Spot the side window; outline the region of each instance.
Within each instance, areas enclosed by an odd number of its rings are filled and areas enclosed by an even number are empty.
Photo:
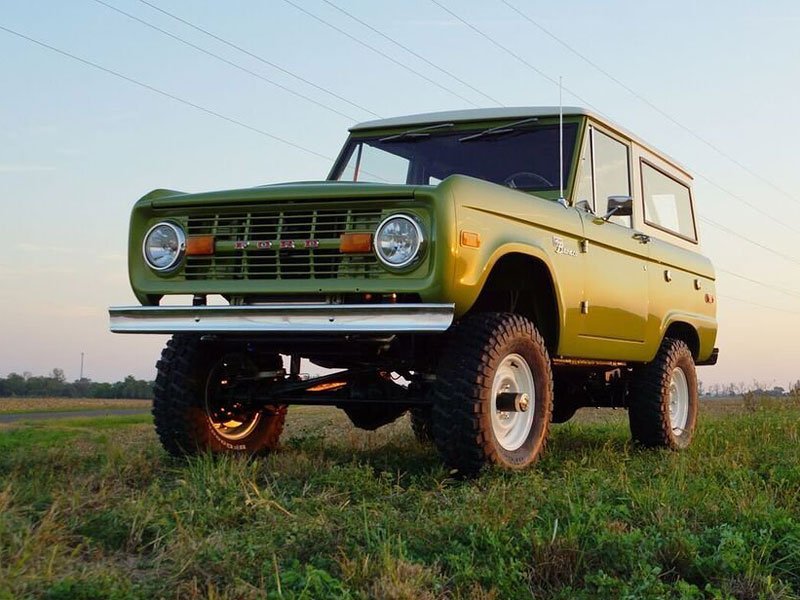
[[[629,151],[627,146],[590,126],[585,137],[579,163],[579,176],[576,182],[573,205],[586,200],[596,215],[601,216],[607,212],[608,196],[630,196]],[[610,221],[631,228],[631,217],[612,217]]]
[[[649,224],[693,241],[697,239],[689,187],[655,168],[645,161],[641,161],[642,184],[645,210],[644,220]]]
[[[601,216],[607,213],[607,197],[612,196],[630,196],[629,151],[626,145],[597,130],[593,130],[595,211],[597,215]],[[631,227],[631,216],[611,217],[611,221],[624,226]]]

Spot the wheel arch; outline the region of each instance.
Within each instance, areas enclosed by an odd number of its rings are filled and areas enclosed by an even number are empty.
[[[541,258],[525,252],[514,249],[495,256],[480,284],[480,291],[466,314],[472,314],[480,312],[514,312],[531,320],[544,338],[548,351],[554,354],[557,348],[561,329],[561,304],[558,290],[549,265]]]
[[[668,338],[681,340],[687,345],[695,362],[698,358],[700,349],[700,337],[696,329],[690,324],[684,321],[677,320],[669,323],[664,332],[662,339]]]

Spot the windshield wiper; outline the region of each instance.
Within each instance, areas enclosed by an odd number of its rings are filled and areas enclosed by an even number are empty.
[[[401,139],[406,137],[421,138],[430,136],[430,131],[435,130],[453,127],[455,123],[445,123],[408,130],[401,133],[382,138],[378,141],[383,142]]]
[[[458,140],[460,142],[470,141],[488,135],[498,135],[513,132],[516,127],[527,123],[539,121],[537,117],[533,117],[511,123],[507,125],[493,127],[474,134],[463,137]]]

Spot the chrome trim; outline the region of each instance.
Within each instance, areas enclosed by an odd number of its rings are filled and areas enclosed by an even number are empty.
[[[380,263],[386,268],[392,271],[401,271],[415,264],[421,259],[427,242],[420,224],[414,216],[404,213],[395,213],[383,219],[377,227],[373,236],[373,249]],[[415,229],[418,236],[418,243],[414,253],[411,257],[402,263],[398,264],[393,264],[386,261],[380,251],[378,239],[382,228],[390,221],[395,219],[402,219],[410,222]]]
[[[186,249],[186,234],[180,226],[170,221],[162,221],[152,226],[145,235],[142,242],[142,252],[145,263],[148,267],[157,272],[164,273],[175,269],[180,263],[184,256]],[[170,228],[175,232],[178,243],[178,251],[174,259],[169,265],[162,267],[155,266],[149,259],[147,253],[147,244],[149,236],[153,233],[153,231],[162,226],[166,226]]]
[[[454,304],[332,304],[302,305],[290,304],[247,306],[158,306],[110,307],[110,331],[117,333],[280,333],[353,333],[366,332],[391,333],[440,332],[449,329],[454,317]]]

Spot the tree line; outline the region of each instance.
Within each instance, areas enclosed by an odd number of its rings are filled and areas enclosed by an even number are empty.
[[[153,381],[138,380],[130,374],[122,380],[113,383],[105,382],[95,382],[87,378],[79,379],[72,382],[67,381],[62,369],[55,368],[49,375],[41,376],[35,376],[27,372],[22,374],[10,373],[6,378],[0,378],[0,397],[54,397],[77,398],[130,399],[150,399],[153,395]]]
[[[698,382],[698,391],[701,396],[712,397],[722,397],[741,396],[748,393],[760,396],[779,397],[787,397],[800,398],[800,380],[789,383],[789,388],[787,389],[781,386],[771,386],[755,381],[751,384],[747,384],[743,382],[723,384],[715,384],[707,386],[701,381]]]
[[[127,399],[152,399],[154,381],[140,380],[131,375],[126,376],[124,380],[112,383],[106,382],[96,382],[86,378],[68,382],[62,369],[54,368],[49,375],[35,376],[28,372],[21,374],[11,373],[5,378],[0,377],[0,397],[55,397],[78,398]],[[717,384],[706,386],[702,381],[698,381],[699,395],[707,397],[721,397],[738,396],[750,392],[760,395],[780,397],[800,397],[800,380],[790,384],[789,389],[777,386],[772,387],[754,382],[750,385],[743,383]]]

